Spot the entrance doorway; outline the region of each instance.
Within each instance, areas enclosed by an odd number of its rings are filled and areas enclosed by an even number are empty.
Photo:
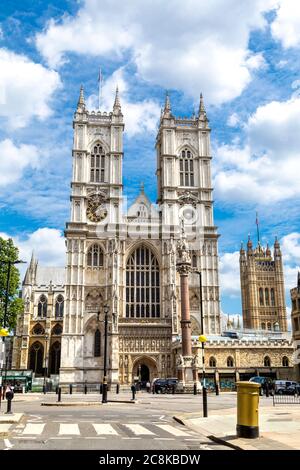
[[[150,374],[148,366],[144,364],[141,364],[141,369],[140,375],[141,379],[141,387],[144,388],[146,387],[146,383],[148,382],[150,378]]]

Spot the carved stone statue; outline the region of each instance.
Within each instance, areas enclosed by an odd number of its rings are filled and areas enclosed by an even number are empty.
[[[183,356],[180,354],[181,355],[177,355],[176,358],[176,366],[183,366],[184,364]]]

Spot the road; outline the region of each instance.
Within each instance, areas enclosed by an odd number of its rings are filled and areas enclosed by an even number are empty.
[[[192,396],[170,395],[156,396],[140,392],[137,397],[137,403],[112,403],[89,406],[73,406],[69,407],[47,406],[41,406],[42,401],[56,401],[56,395],[24,397],[24,401],[14,401],[13,406],[13,412],[23,412],[24,416],[20,423],[10,427],[8,436],[0,441],[0,449],[12,450],[17,449],[63,450],[68,449],[97,450],[129,450],[133,449],[142,450],[231,450],[226,447],[215,443],[180,424],[174,420],[173,416],[185,412],[200,412],[202,404],[202,396]],[[67,395],[62,395],[63,401],[69,401],[100,400],[99,395]],[[232,398],[223,396],[223,400],[215,396],[211,402],[211,406],[227,407],[232,406]],[[117,397],[124,400],[130,398],[123,393]],[[117,399],[115,394],[112,398]]]

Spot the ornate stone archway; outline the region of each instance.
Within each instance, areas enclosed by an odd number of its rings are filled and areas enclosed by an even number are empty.
[[[151,382],[153,379],[158,377],[158,369],[157,364],[155,359],[149,356],[143,355],[134,359],[132,366],[131,376],[132,378],[132,382],[136,381],[138,377],[138,379],[146,380]]]

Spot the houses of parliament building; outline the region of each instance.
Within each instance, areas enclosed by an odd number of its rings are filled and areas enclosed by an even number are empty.
[[[201,302],[204,319],[204,332],[207,337],[205,359],[207,378],[218,381],[222,385],[260,373],[291,379],[293,372],[292,358],[293,346],[287,327],[282,260],[279,242],[275,241],[273,251],[260,245],[253,249],[251,239],[240,252],[241,285],[244,328],[236,331],[236,336],[228,335],[221,320],[218,256],[218,232],[214,222],[211,169],[210,126],[201,95],[198,114],[187,118],[173,116],[168,94],[161,114],[156,141],[157,169],[157,205],[151,204],[142,185],[136,199],[125,214],[122,171],[124,155],[123,142],[124,121],[117,89],[112,112],[88,111],[82,87],[73,123],[74,135],[72,155],[71,214],[65,230],[66,248],[65,268],[42,267],[33,255],[23,282],[24,312],[19,316],[13,350],[13,369],[31,369],[36,376],[59,376],[60,385],[89,383],[98,384],[102,381],[104,364],[104,315],[108,312],[108,383],[130,384],[138,377],[143,382],[158,377],[176,377],[181,353],[181,295],[179,275],[176,269],[178,240],[181,236],[183,224],[188,243],[191,267],[188,277],[188,286],[193,365],[197,377],[201,377],[201,346],[197,339],[201,331]],[[199,271],[202,279],[202,290],[199,289]]]

